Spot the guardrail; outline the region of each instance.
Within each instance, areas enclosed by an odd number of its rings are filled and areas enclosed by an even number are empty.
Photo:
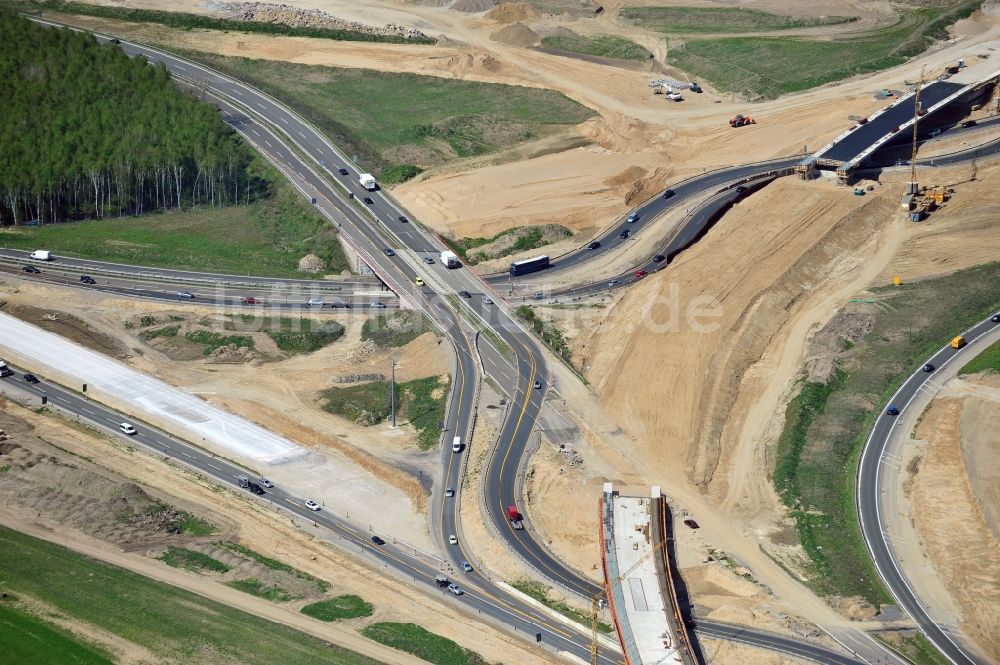
[[[694,665],[698,662],[694,654],[684,619],[681,613],[675,584],[673,571],[675,564],[672,554],[671,513],[670,508],[663,496],[653,499],[657,507],[657,522],[659,526],[659,541],[668,545],[661,549],[658,557],[657,566],[662,572],[666,594],[671,608],[676,630],[680,639],[679,648],[684,665]]]

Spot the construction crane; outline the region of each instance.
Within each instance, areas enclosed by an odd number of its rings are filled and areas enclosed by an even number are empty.
[[[914,104],[914,113],[913,132],[911,156],[910,164],[911,168],[911,176],[908,188],[908,193],[912,195],[917,194],[918,187],[916,175],[916,164],[918,141],[918,125],[921,114],[920,101],[921,90],[924,79],[924,68],[922,68],[919,79],[915,87]]]
[[[606,586],[604,590],[591,597],[591,634],[590,657],[590,665],[598,665],[599,655],[598,630],[600,605],[601,597],[606,593],[610,597],[613,588],[620,584],[635,570],[659,550],[665,548],[667,544],[667,539],[654,546],[627,570]]]

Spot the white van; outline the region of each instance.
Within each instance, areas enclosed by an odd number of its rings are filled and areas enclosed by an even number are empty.
[[[36,250],[31,253],[30,258],[36,260],[49,261],[53,258],[49,250]]]
[[[454,437],[453,441],[452,448],[453,453],[460,453],[462,449],[461,437]]]

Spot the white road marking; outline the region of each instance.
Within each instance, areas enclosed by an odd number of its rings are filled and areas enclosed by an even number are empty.
[[[287,119],[283,116],[279,116],[280,121],[285,124],[287,125],[288,123]]]
[[[262,103],[258,102],[257,101],[257,105],[260,109],[265,110],[266,110],[266,108]]]
[[[252,128],[250,130],[254,135],[259,137],[260,135],[257,131],[256,129]]]
[[[207,465],[208,466],[219,471],[223,471],[222,470],[221,468],[209,463],[206,463]]]
[[[265,139],[265,142],[269,148],[273,148],[273,147],[269,140]]]
[[[191,455],[183,451],[181,451],[181,454],[191,459],[193,459],[195,458]]]

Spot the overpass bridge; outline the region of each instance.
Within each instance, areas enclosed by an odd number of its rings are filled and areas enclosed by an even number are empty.
[[[796,169],[804,177],[815,177],[821,171],[833,171],[841,182],[849,182],[855,169],[867,163],[874,152],[887,145],[907,143],[912,140],[914,122],[919,122],[919,128],[933,129],[937,125],[953,124],[956,114],[964,117],[971,110],[988,102],[1000,77],[996,64],[987,60],[946,79],[935,80],[923,86],[920,92],[920,116],[914,116],[914,91],[896,99],[893,103],[856,123],[818,151],[802,161]]]

